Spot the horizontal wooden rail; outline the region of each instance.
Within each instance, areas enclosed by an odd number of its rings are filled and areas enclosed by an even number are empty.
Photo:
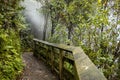
[[[42,59],[44,61],[51,67],[51,70],[56,72],[59,76],[60,80],[106,80],[106,78],[104,76],[96,67],[88,57],[83,51],[80,47],[67,46],[62,44],[58,44],[48,43],[48,42],[36,39],[34,39],[34,56],[35,56]]]

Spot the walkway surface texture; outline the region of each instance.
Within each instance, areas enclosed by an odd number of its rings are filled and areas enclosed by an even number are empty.
[[[51,72],[49,68],[48,70],[48,66],[47,68],[44,63],[40,60],[36,59],[33,55],[33,53],[27,53],[29,52],[23,54],[23,61],[25,64],[25,69],[22,76],[21,76],[20,80],[58,80],[58,78],[52,73]]]

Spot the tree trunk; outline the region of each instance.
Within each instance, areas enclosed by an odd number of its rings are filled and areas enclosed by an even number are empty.
[[[45,13],[45,21],[43,33],[43,39],[45,42],[46,36],[47,27],[48,21],[48,15],[49,14]]]

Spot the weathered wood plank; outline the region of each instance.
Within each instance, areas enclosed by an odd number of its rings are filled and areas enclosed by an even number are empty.
[[[83,51],[80,47],[76,47],[73,52],[74,59],[75,61],[75,65],[77,72],[77,74],[79,78],[79,80],[106,80],[106,78],[104,76],[96,67],[88,57]]]
[[[42,58],[45,62],[51,66],[52,70],[56,71],[56,73],[58,73],[60,80],[69,80],[67,79],[72,80],[106,80],[106,79],[103,74],[99,71],[89,58],[80,47],[67,46],[62,44],[55,44],[46,42],[41,40],[35,39],[34,40],[34,55],[35,55]],[[72,69],[68,67],[64,67],[67,66],[65,65],[72,66]],[[69,69],[64,69],[67,68]],[[68,76],[65,75],[67,74]],[[70,77],[71,76],[73,77]]]

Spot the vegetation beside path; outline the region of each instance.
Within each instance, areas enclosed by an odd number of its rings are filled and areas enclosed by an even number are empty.
[[[24,23],[24,19],[20,12],[21,12],[22,8],[19,4],[21,0],[1,0],[0,3],[0,80],[14,80],[16,79],[18,75],[20,75],[23,69],[23,65],[21,57],[20,39],[19,35],[19,31],[24,27],[25,27]]]

